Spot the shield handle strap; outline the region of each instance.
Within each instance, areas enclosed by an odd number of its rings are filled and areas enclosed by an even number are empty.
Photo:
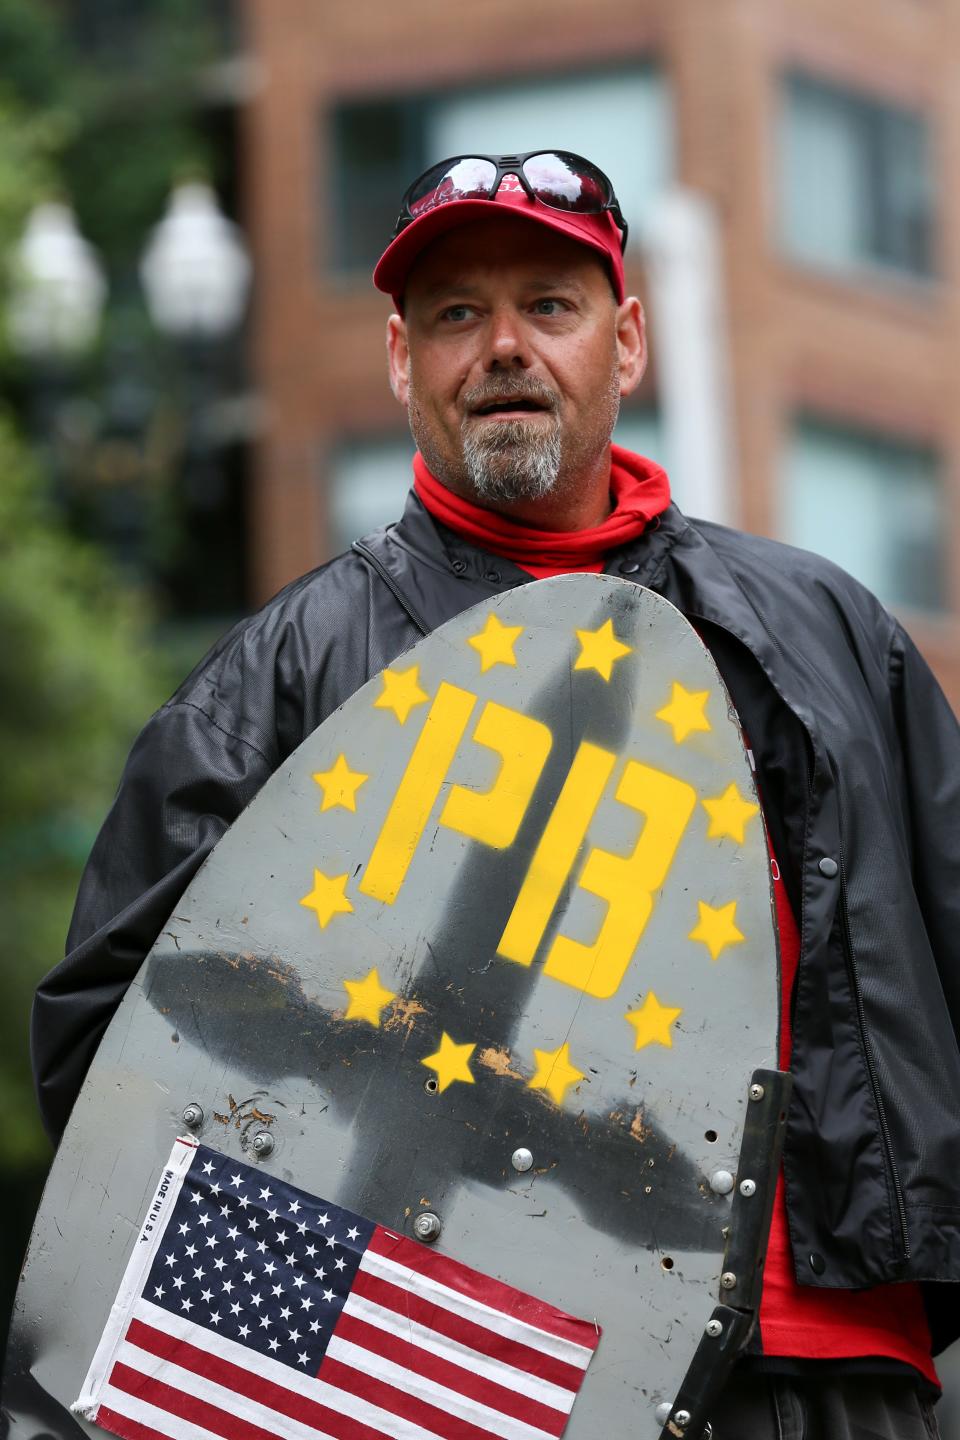
[[[661,1440],[698,1440],[709,1433],[709,1416],[723,1389],[735,1362],[742,1353],[756,1323],[762,1286],[763,1267],[780,1163],[792,1080],[788,1072],[758,1069],[752,1076],[720,1285],[721,1303],[714,1308],[661,1432]]]

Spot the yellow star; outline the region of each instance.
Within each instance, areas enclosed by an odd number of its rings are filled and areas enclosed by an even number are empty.
[[[697,692],[688,692],[680,682],[673,682],[671,701],[655,715],[672,727],[674,741],[679,745],[694,731],[708,732],[713,728],[703,712],[709,696],[709,691]]]
[[[387,669],[382,673],[384,688],[381,694],[374,702],[374,708],[380,708],[392,711],[402,726],[405,722],[412,708],[427,701],[429,697],[419,686],[418,677],[419,666],[415,665],[403,672]]]
[[[574,670],[595,669],[606,681],[610,680],[614,663],[633,651],[632,647],[620,642],[614,634],[612,620],[609,619],[595,631],[576,630],[576,634],[581,646],[581,651],[574,665]]]
[[[469,1060],[475,1048],[475,1043],[456,1044],[447,1033],[443,1031],[438,1051],[420,1061],[423,1065],[435,1071],[437,1075],[439,1091],[442,1093],[454,1080],[472,1084],[476,1083],[469,1066]]]
[[[354,908],[344,893],[348,877],[347,873],[334,877],[328,877],[319,870],[314,869],[314,888],[309,894],[301,898],[299,904],[315,911],[321,930],[325,928],[336,913],[352,913]]]
[[[584,1078],[584,1073],[579,1071],[570,1061],[568,1042],[566,1042],[553,1052],[548,1052],[537,1049],[533,1050],[537,1069],[527,1088],[546,1090],[558,1105],[562,1104],[567,1088]]]
[[[699,920],[697,925],[687,938],[704,943],[709,949],[712,960],[716,961],[721,952],[726,946],[743,941],[744,937],[735,924],[736,908],[737,901],[732,901],[721,908],[714,908],[699,900]]]
[[[381,1021],[381,1012],[396,996],[380,983],[377,968],[372,968],[365,979],[353,981],[347,980],[342,982],[350,997],[345,1016],[346,1020],[363,1020],[379,1028]]]
[[[627,1013],[624,1017],[636,1030],[636,1047],[637,1051],[654,1042],[672,1049],[671,1026],[682,1013],[682,1009],[666,1007],[661,1004],[653,991],[649,991],[641,1008]]]
[[[708,830],[708,838],[722,838],[728,836],[742,844],[745,837],[745,827],[748,820],[759,813],[759,806],[743,798],[735,784],[731,783],[722,795],[702,802],[710,818]]]
[[[515,667],[517,663],[513,648],[517,640],[523,632],[523,626],[505,627],[494,613],[489,613],[484,630],[469,638],[467,643],[478,652],[481,658],[481,673],[485,673],[497,663]]]
[[[323,789],[322,812],[339,806],[356,813],[356,791],[370,776],[351,771],[344,754],[340,755],[329,771],[313,773],[312,779]]]

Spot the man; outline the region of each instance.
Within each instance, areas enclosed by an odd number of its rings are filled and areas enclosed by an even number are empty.
[[[39,987],[34,1019],[34,1053],[41,1104],[52,1135],[60,1133],[99,1038],[122,993],[203,858],[280,762],[343,700],[422,635],[485,597],[543,575],[601,569],[654,588],[685,613],[714,654],[753,747],[772,852],[782,956],[783,1062],[792,1065],[794,1089],[756,1343],[714,1417],[714,1440],[745,1436],[933,1436],[929,1399],[937,1383],[930,1353],[960,1331],[948,1282],[960,1279],[960,1058],[954,1024],[960,1013],[960,980],[951,955],[959,929],[957,726],[932,676],[901,627],[860,586],[827,562],[770,542],[683,518],[660,468],[609,443],[620,399],[640,383],[646,358],[642,310],[624,291],[622,249],[627,233],[609,180],[581,157],[553,151],[525,157],[461,157],[434,167],[412,185],[374,279],[397,306],[387,325],[390,380],[418,444],[413,493],[401,521],[291,586],[222,641],[141,734],[83,880],[65,960]]]

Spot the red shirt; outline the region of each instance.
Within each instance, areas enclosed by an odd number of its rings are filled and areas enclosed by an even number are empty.
[[[759,1321],[763,1355],[794,1359],[827,1360],[874,1357],[907,1363],[939,1387],[931,1355],[931,1340],[918,1285],[909,1283],[885,1285],[862,1291],[801,1287],[796,1281],[790,1245],[782,1171],[778,1183],[765,1263]],[[416,493],[433,516],[482,549],[512,560],[537,579],[559,574],[603,571],[605,553],[641,535],[649,522],[669,505],[669,482],[664,471],[650,461],[613,446],[611,472],[612,514],[599,526],[586,531],[560,532],[540,531],[484,509],[454,495],[431,475],[419,453],[413,462]],[[775,857],[770,851],[781,953],[781,1029],[779,1062],[782,1069],[789,1069],[792,1046],[790,1007],[800,950],[798,929]]]
[[[913,1366],[936,1386],[940,1386],[931,1355],[931,1339],[919,1288],[913,1283],[888,1284],[861,1291],[800,1287],[796,1281],[790,1246],[783,1174],[781,1170],[776,1193],[765,1264],[760,1311],[760,1332],[763,1355],[821,1360],[873,1356],[896,1359]],[[799,932],[776,859],[770,851],[781,955],[781,998],[780,1069],[789,1069],[792,1049],[791,1000],[800,952]]]

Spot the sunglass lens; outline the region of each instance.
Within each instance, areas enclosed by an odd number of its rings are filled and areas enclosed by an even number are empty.
[[[451,201],[473,198],[485,198],[492,194],[497,172],[496,164],[479,157],[467,157],[453,162],[443,162],[425,173],[412,189],[407,202],[410,214],[415,218],[428,211]]]
[[[538,198],[552,208],[579,213],[598,214],[612,195],[608,181],[601,171],[580,158],[563,152],[542,152],[525,161],[524,172]]]

